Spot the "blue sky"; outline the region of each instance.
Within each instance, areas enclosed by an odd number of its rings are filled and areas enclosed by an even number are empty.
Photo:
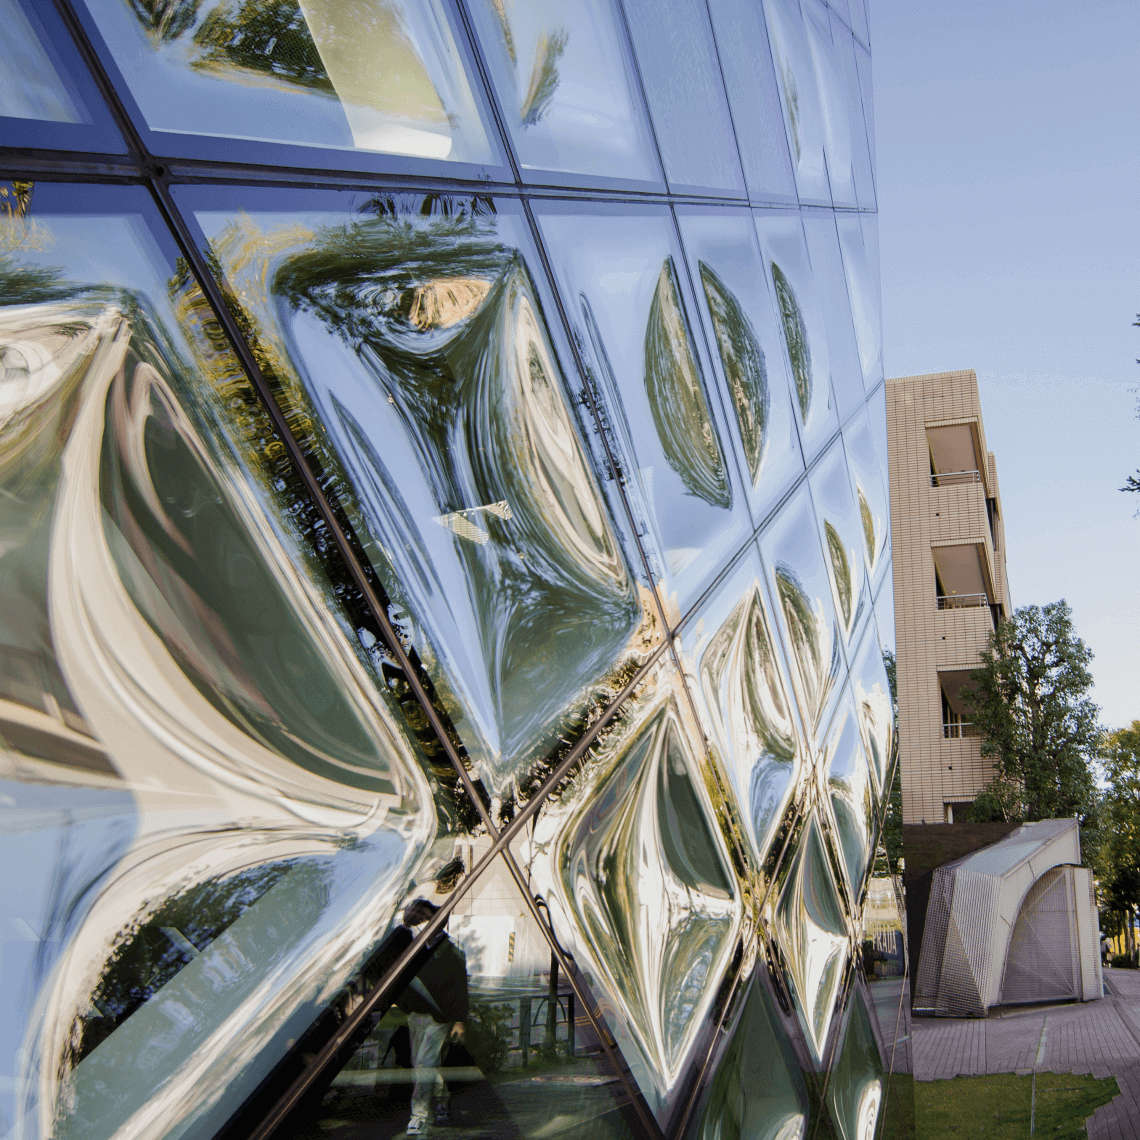
[[[1140,310],[1140,66],[1140,3],[1104,0],[1082,5],[1039,0],[870,0],[886,375],[893,376],[973,367],[978,375],[987,440],[996,457],[1005,515],[1010,589],[1015,606],[1066,599],[1073,608],[1075,630],[1093,650],[1094,695],[1110,728],[1140,719],[1140,518],[1140,497],[1116,490],[1140,464],[1140,420],[1136,419],[1140,330],[1131,326]]]

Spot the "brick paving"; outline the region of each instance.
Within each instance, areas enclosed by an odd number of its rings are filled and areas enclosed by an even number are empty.
[[[957,1076],[1039,1071],[1116,1077],[1121,1093],[1109,1104],[1102,1107],[1087,1122],[1089,1140],[1140,1140],[1140,971],[1105,971],[1108,992],[1104,999],[1091,1003],[1028,1007],[997,1011],[985,1019],[916,1019],[911,1022],[914,1075],[917,1080],[947,1079]]]

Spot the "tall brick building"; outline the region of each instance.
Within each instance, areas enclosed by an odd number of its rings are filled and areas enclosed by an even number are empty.
[[[1001,503],[994,455],[987,449],[975,371],[968,370],[888,379],[886,386],[897,655],[900,748],[902,766],[904,823],[954,822],[992,775],[991,762],[983,760],[961,693],[997,621],[1010,614]]]

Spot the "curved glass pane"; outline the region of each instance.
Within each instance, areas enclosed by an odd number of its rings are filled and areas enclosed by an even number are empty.
[[[742,459],[742,475],[754,518],[763,518],[804,468],[793,409],[789,373],[754,229],[748,212],[677,207],[677,214],[691,274],[698,291],[698,302],[714,352],[714,372],[720,384],[729,420],[735,424],[738,456]]]
[[[755,867],[761,867],[768,858],[774,833],[806,769],[800,728],[783,669],[779,645],[772,626],[764,590],[762,569],[754,548],[750,556],[741,560],[687,621],[680,635],[680,656],[714,760],[720,765],[734,798]]]
[[[594,746],[553,793],[511,847],[531,887],[549,906],[555,935],[577,963],[651,1108],[663,1122],[676,1107],[684,1073],[730,963],[745,914],[735,860],[726,842],[716,784],[671,659],[665,657],[647,675]]]
[[[800,1140],[808,1135],[813,1115],[806,1082],[760,973],[755,974],[732,1035],[706,1092],[703,1106],[688,1134],[690,1140]]]
[[[853,645],[870,605],[870,576],[867,570],[867,545],[866,516],[854,500],[851,489],[850,475],[842,442],[838,438],[813,469],[809,479],[825,550],[835,607],[847,645]]]
[[[543,316],[525,218],[511,201],[352,195],[187,191],[219,272],[307,447],[314,451],[388,593],[394,618],[431,677],[436,697],[491,796],[509,802],[533,765],[555,762],[565,738],[581,731],[586,710],[622,687],[629,663],[640,651],[643,604],[565,396],[563,375]]]
[[[444,0],[174,0],[125,3],[121,0],[84,0],[150,130],[167,134],[160,145],[174,153],[187,153],[186,136],[291,144],[461,163],[497,165],[498,155],[467,77],[466,66]],[[256,154],[247,148],[240,156],[247,161]]]
[[[773,927],[789,983],[812,1056],[818,1065],[822,1061],[836,1003],[849,955],[850,941],[842,905],[819,824],[812,816],[802,832],[798,848],[773,915]]]
[[[767,272],[770,278],[776,316],[782,330],[791,368],[793,403],[797,416],[805,460],[810,462],[838,427],[838,417],[831,386],[831,364],[825,319],[804,236],[803,224],[798,214],[754,210],[753,215]]]
[[[704,0],[674,0],[664,20],[659,6],[647,0],[625,0],[625,9],[669,185],[672,192],[715,190],[743,197],[744,183],[717,53]]]
[[[845,696],[836,713],[820,761],[832,815],[835,823],[853,905],[858,910],[862,903],[864,881],[871,864],[872,845],[875,841],[876,819],[872,778],[861,740],[860,725],[849,696]]]
[[[747,0],[710,0],[708,5],[716,38],[716,46],[731,110],[741,162],[750,197],[754,201],[796,201],[796,190],[785,127],[762,7]]]
[[[750,534],[751,522],[718,395],[706,383],[708,365],[700,339],[685,267],[668,210],[657,207],[593,207],[588,211],[566,203],[542,203],[535,209],[578,346],[583,354],[639,534],[670,625],[680,619]]]
[[[6,1057],[18,1056],[16,1119],[26,1135],[103,1138],[121,1128],[158,1136],[215,1130],[270,1069],[380,936],[408,882],[435,880],[454,838],[475,824],[446,787],[384,675],[390,667],[342,564],[320,553],[329,540],[262,408],[143,189],[39,184],[29,189],[25,242],[1,254],[0,526],[7,537],[0,560],[4,605],[0,641],[0,737],[3,743],[3,864],[24,869],[5,881],[0,909],[21,919],[36,952],[5,963],[5,988],[18,1003],[0,1027]]]
[[[834,1123],[842,1140],[874,1140],[883,1101],[886,1081],[885,1067],[861,990],[857,986],[850,1000],[850,1011],[845,1037],[831,1071],[827,1099]]]
[[[832,205],[824,148],[824,129],[810,50],[808,46],[799,0],[766,0],[763,4],[791,155],[800,201]]]
[[[824,562],[808,489],[804,485],[791,498],[761,536],[760,545],[773,604],[779,612],[783,642],[801,717],[809,735],[821,733],[829,718],[843,671],[840,624],[833,604],[830,577]]]
[[[472,0],[469,9],[525,182],[577,182],[601,178],[659,183],[660,173],[620,15],[613,0],[585,0],[570,6],[547,0],[512,3],[507,0]]]

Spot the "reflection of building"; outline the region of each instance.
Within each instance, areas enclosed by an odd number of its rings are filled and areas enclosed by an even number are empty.
[[[1006,572],[1004,531],[995,460],[986,447],[976,376],[973,370],[890,379],[886,383],[895,602],[900,750],[903,779],[903,811],[906,824],[952,822],[993,776],[991,761],[984,760],[961,694],[997,621],[1011,614]]]
[[[407,1124],[406,1014],[394,1000],[415,986],[444,927],[465,956],[471,1006],[452,1112],[479,1133],[536,1137],[874,1136],[885,1104],[896,1036],[875,1010],[898,1005],[901,925],[891,892],[867,891],[892,870],[878,835],[897,756],[883,649],[892,624],[867,20],[864,0],[715,0],[708,4],[470,0],[188,0],[134,4],[6,3],[2,174],[22,179],[30,148],[46,180],[0,186],[0,792],[18,825],[0,832],[0,863],[24,869],[0,885],[0,913],[26,942],[0,969],[0,1118],[25,1140],[178,1140],[182,1135],[390,1137]]]
[[[1050,1001],[1095,1000],[1103,996],[1098,919],[1091,870],[1079,866],[1081,855],[1077,819],[1026,823],[1000,841],[941,867],[934,874],[914,989],[914,1012],[942,1016],[985,1016],[990,1006]]]

